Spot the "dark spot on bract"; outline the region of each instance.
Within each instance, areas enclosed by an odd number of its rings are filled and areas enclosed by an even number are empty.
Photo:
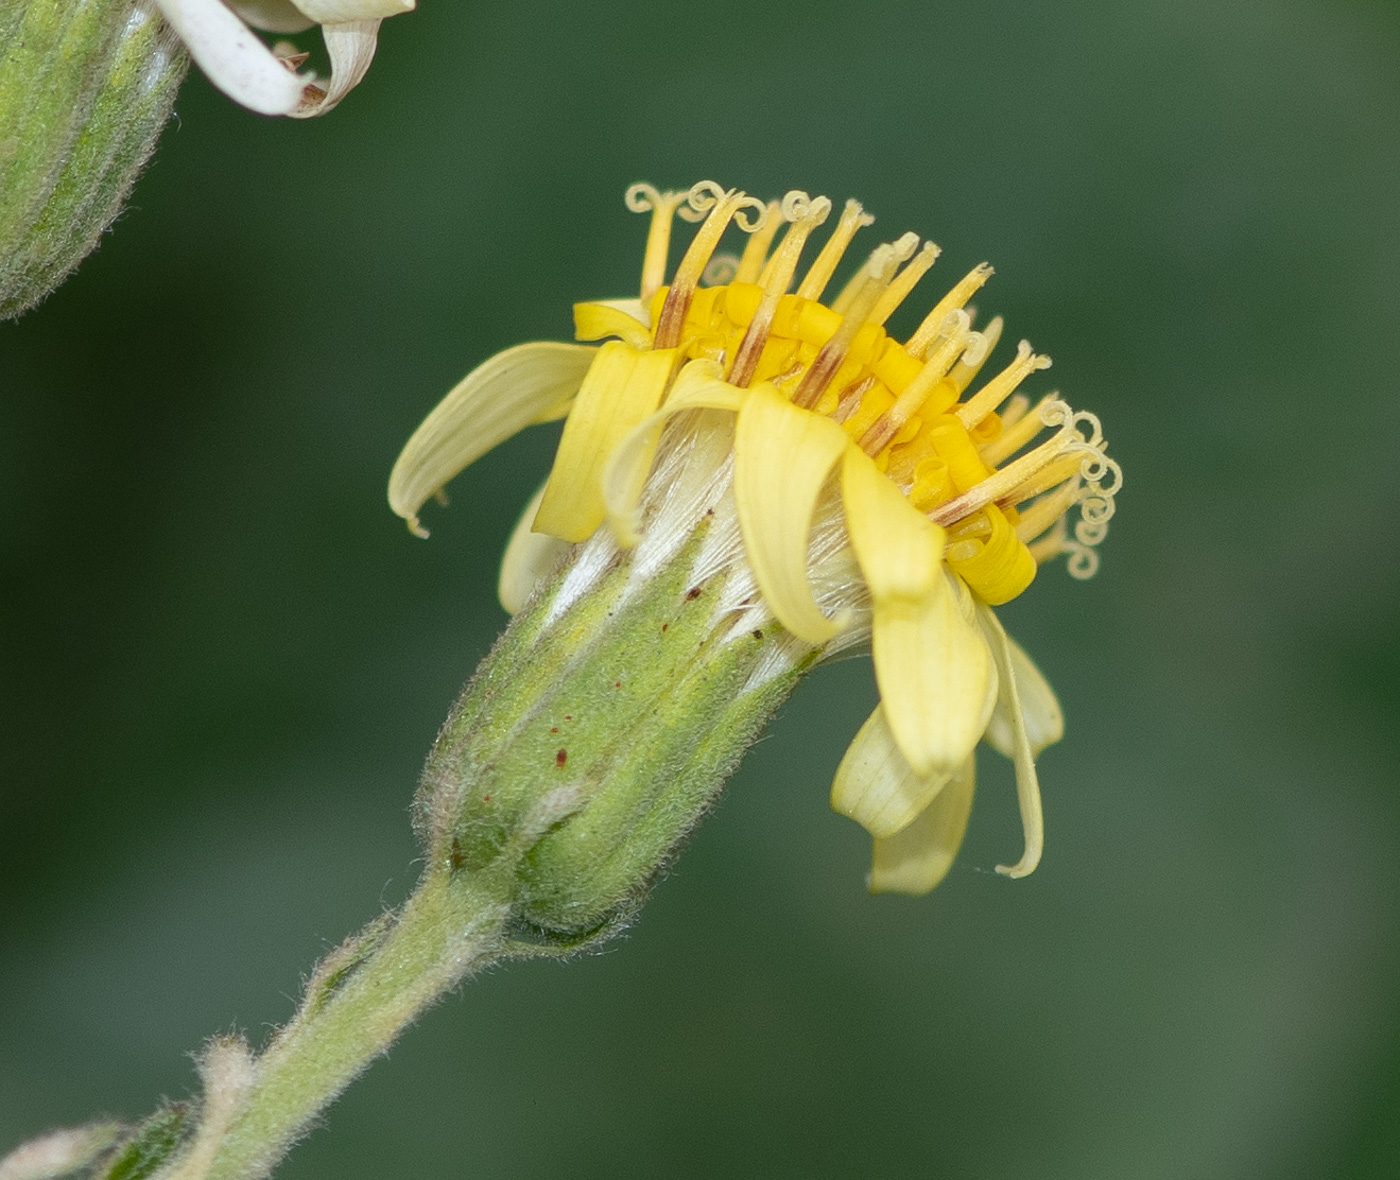
[[[752,633],[755,639],[761,640],[763,637],[763,633],[761,629],[755,629]]]
[[[465,859],[458,839],[454,838],[451,845],[449,859],[450,866],[453,871],[459,870],[464,863]]]
[[[685,598],[689,601],[699,597],[702,592],[701,586],[695,586],[688,591]]]
[[[567,750],[561,747],[557,752],[556,757],[556,765],[561,768],[564,767],[567,760]]]
[[[623,685],[621,679],[614,682],[614,688],[619,688]]]
[[[553,733],[557,733],[560,731],[556,725],[555,727],[551,727],[550,732]]]
[[[661,627],[661,631],[664,632],[668,631],[669,624],[664,622]]]

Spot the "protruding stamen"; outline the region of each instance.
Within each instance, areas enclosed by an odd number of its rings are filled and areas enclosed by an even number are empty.
[[[861,272],[862,286],[848,308],[839,327],[808,368],[793,395],[794,404],[809,409],[816,405],[843,361],[857,332],[864,324],[867,316],[893,277],[897,262],[893,245],[885,245],[876,249]]]
[[[768,202],[765,223],[747,239],[733,282],[756,283],[763,269],[769,248],[776,233],[782,223],[780,215],[781,203],[775,200]]]
[[[763,272],[764,291],[758,307],[737,353],[728,380],[735,386],[743,388],[749,385],[767,339],[779,300],[790,284],[804,245],[811,232],[825,221],[831,209],[831,201],[823,196],[812,200],[805,192],[795,191],[786,195],[782,207],[782,216],[791,223],[780,245],[769,260]]]
[[[1027,413],[1023,411],[1016,416],[1004,415],[1002,434],[979,449],[984,461],[995,468],[1028,443],[1046,427],[1040,413],[1058,398],[1058,392],[1049,393],[1037,403],[1033,412]]]
[[[970,319],[965,311],[958,309],[949,314],[928,360],[894,403],[868,429],[859,441],[860,448],[873,457],[889,443],[909,419],[921,409],[939,382],[944,378],[954,361],[965,346],[970,332]]]
[[[1018,385],[1031,373],[1049,368],[1052,362],[1048,356],[1034,354],[1028,341],[1023,340],[1019,343],[1017,358],[955,412],[964,425],[970,429],[992,412],[1015,391]]]
[[[1025,394],[1017,393],[1006,404],[1006,408],[1001,412],[1002,426],[1003,432],[1022,421],[1030,406],[1030,400]]]
[[[797,289],[798,297],[802,299],[820,299],[843,257],[857,230],[875,223],[874,215],[864,212],[859,201],[847,201],[835,228]]]
[[[1080,495],[1080,487],[1077,480],[1070,479],[1022,511],[1016,526],[1017,537],[1029,545],[1048,529],[1056,525],[1076,502]]]
[[[919,236],[911,231],[906,233],[889,245],[896,266],[902,265],[912,257],[919,244]],[[830,306],[831,310],[844,314],[862,288],[863,281],[861,272],[857,272],[850,280]],[[875,257],[872,252],[871,261]]]
[[[688,194],[684,191],[661,192],[648,183],[638,183],[631,186],[625,194],[625,202],[628,209],[634,212],[652,212],[641,275],[640,298],[644,307],[664,283],[668,260],[671,229],[676,208],[685,202]]]
[[[899,273],[877,303],[869,317],[869,322],[883,325],[932,266],[942,251],[933,241],[927,241],[919,252]]]
[[[955,309],[963,308],[974,293],[984,285],[994,272],[989,264],[981,263],[967,275],[935,305],[915,332],[904,345],[911,356],[920,357],[933,340],[948,313]]]
[[[687,196],[688,203],[695,211],[708,214],[679,265],[658,319],[653,348],[663,349],[677,347],[693,294],[708,262],[730,221],[734,221],[743,232],[752,233],[763,225],[766,218],[766,205],[738,190],[725,191],[713,181],[703,181],[692,187]],[[749,219],[742,216],[745,209],[754,211]]]
[[[967,348],[948,375],[948,379],[960,396],[980,371],[999,341],[1004,325],[1003,317],[997,316],[982,331],[971,334]]]
[[[928,515],[937,523],[947,525],[964,517],[992,502],[1004,500],[1031,477],[1072,449],[1085,450],[1089,449],[1072,426],[1072,411],[1063,401],[1048,401],[1041,406],[1039,415],[1042,426],[1059,427],[1056,435],[952,500],[940,505]]]

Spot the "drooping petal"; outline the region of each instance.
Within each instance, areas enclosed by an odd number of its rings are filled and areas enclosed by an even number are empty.
[[[331,65],[331,74],[324,89],[319,83],[306,87],[302,103],[290,115],[297,118],[312,118],[329,112],[363,79],[375,56],[380,18],[325,23],[322,32]]]
[[[964,837],[972,805],[975,785],[975,758],[969,757],[922,813],[895,836],[873,840],[872,868],[869,883],[871,892],[897,892],[915,895],[926,894],[941,882],[949,870]]]
[[[1010,665],[1014,673],[1028,741],[1033,755],[1038,756],[1044,748],[1061,740],[1064,733],[1063,714],[1054,690],[1036,665],[1014,639],[1007,635],[1006,641],[1010,655]],[[984,738],[990,746],[1009,759],[1014,759],[1015,740],[1014,720],[1003,704],[1003,694],[992,712]]]
[[[315,22],[323,25],[351,21],[383,18],[414,10],[417,0],[295,0],[296,7]]]
[[[754,386],[739,413],[735,436],[735,500],[749,562],[765,601],[781,625],[800,639],[819,646],[841,630],[845,620],[827,618],[816,604],[808,575],[808,545],[814,506],[829,474],[850,445],[846,432],[834,420],[794,406],[768,382]]]
[[[702,359],[690,362],[680,372],[664,405],[635,426],[609,456],[601,477],[608,523],[619,545],[630,548],[640,540],[639,501],[654,459],[662,429],[667,419],[678,413],[700,409],[712,409],[738,413],[747,393],[728,384],[719,377],[720,367],[716,362]]]
[[[843,470],[843,494],[850,537],[873,600],[872,655],[887,721],[901,752],[919,777],[952,774],[966,759],[984,730],[996,674],[983,636],[959,608],[952,584],[942,568],[943,531],[911,506],[899,490],[859,449],[848,449]]]
[[[265,115],[285,115],[295,109],[301,100],[304,81],[286,68],[264,43],[220,0],[157,0],[163,15],[213,84],[243,106]]]
[[[892,837],[916,819],[946,786],[952,776],[949,772],[927,777],[916,775],[900,751],[888,726],[882,706],[877,706],[850,745],[838,769],[831,793],[831,804],[834,810],[859,822],[878,840]]]
[[[307,17],[289,0],[227,0],[228,4],[247,23],[253,27],[271,32],[288,34],[301,32],[312,27],[316,22]]]
[[[1018,801],[1024,831],[1024,849],[1021,859],[1013,866],[997,865],[997,872],[1013,878],[1025,877],[1036,869],[1042,854],[1044,837],[1042,805],[1033,754],[1025,720],[1016,673],[1012,662],[1009,641],[994,612],[988,606],[978,603],[979,620],[986,635],[1000,676],[1000,698],[1002,707],[1011,720],[1013,741],[1012,745]]]
[[[603,469],[620,443],[659,406],[682,354],[676,349],[640,351],[623,341],[608,341],[602,345],[580,388],[573,410],[567,419],[534,529],[575,543],[591,536],[607,515],[602,482]]]
[[[531,527],[544,493],[543,483],[523,511],[512,533],[504,554],[498,580],[498,597],[505,610],[513,615],[523,607],[539,582],[552,572],[564,551],[568,549],[568,543],[548,535],[534,532]]]
[[[652,341],[652,334],[645,321],[645,314],[639,300],[582,302],[574,304],[575,338],[584,341],[592,341],[614,336],[640,350],[650,348]]]
[[[391,507],[420,535],[426,535],[418,525],[417,513],[424,503],[465,467],[493,447],[544,416],[577,389],[598,350],[592,347],[554,342],[536,342],[512,347],[486,360],[453,388],[416,430],[401,453],[390,476],[388,494]]]

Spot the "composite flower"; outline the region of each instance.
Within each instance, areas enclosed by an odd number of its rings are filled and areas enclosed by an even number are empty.
[[[214,85],[247,108],[263,114],[307,118],[326,113],[362,80],[374,57],[381,19],[414,9],[417,0],[155,0],[162,13]],[[300,69],[308,58],[283,41],[269,47],[251,29],[277,34],[297,34],[319,25],[331,66],[330,76],[324,80]]]
[[[815,660],[868,644],[881,699],[836,770],[831,803],[873,836],[872,890],[924,893],[943,879],[963,838],[972,804],[976,745],[983,740],[1013,761],[1025,842],[1019,859],[998,871],[1016,878],[1032,873],[1042,856],[1043,822],[1035,758],[1064,731],[1056,695],[1030,659],[1006,634],[993,609],[1025,592],[1042,566],[1063,557],[1073,577],[1092,576],[1122,478],[1096,418],[1049,392],[1033,400],[1020,386],[1050,363],[1023,340],[1007,364],[980,381],[1004,329],[1000,317],[979,326],[968,303],[993,272],[983,263],[958,281],[902,340],[885,325],[932,267],[940,250],[911,233],[877,246],[833,292],[833,281],[857,233],[874,219],[849,200],[810,264],[800,265],[811,238],[833,213],[831,200],[796,191],[770,203],[703,181],[679,193],[634,185],[626,203],[651,217],[638,296],[575,305],[577,341],[522,344],[487,360],[454,388],[411,437],[390,478],[389,503],[419,533],[422,506],[465,466],[530,423],[565,418],[551,475],[522,518],[502,563],[501,600],[518,610],[547,575],[572,559],[600,567],[641,545],[665,546],[705,522],[714,530],[707,567],[739,570],[712,609],[735,636],[781,627],[796,658]],[[672,231],[678,217],[699,227],[667,282]],[[722,238],[735,230],[748,237],[737,257],[721,253]]]

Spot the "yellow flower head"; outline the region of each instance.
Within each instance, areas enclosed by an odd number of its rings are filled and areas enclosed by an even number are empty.
[[[1014,761],[1026,843],[1019,863],[998,870],[1015,878],[1032,872],[1042,852],[1043,828],[1034,757],[1064,730],[1054,692],[990,610],[1023,592],[1042,564],[1065,554],[1071,575],[1091,576],[1122,477],[1093,414],[1074,411],[1053,392],[1033,403],[1018,386],[1051,363],[1022,341],[1012,362],[972,391],[1003,330],[999,316],[978,330],[966,303],[993,272],[980,264],[938,301],[907,340],[891,338],[883,326],[936,260],[939,248],[911,233],[875,248],[833,298],[827,290],[856,232],[874,220],[851,200],[805,273],[798,266],[809,238],[833,211],[829,199],[795,191],[770,204],[705,181],[682,193],[636,185],[626,194],[629,208],[652,214],[638,298],[575,305],[576,336],[602,345],[524,344],[489,359],[449,393],[409,441],[390,478],[389,502],[417,533],[421,506],[466,464],[529,423],[567,416],[553,471],[516,530],[502,567],[501,600],[514,611],[573,543],[598,547],[594,565],[623,548],[672,545],[706,514],[716,523],[711,562],[741,564],[745,575],[715,610],[731,614],[736,632],[776,621],[802,650],[827,655],[869,642],[881,699],[837,769],[831,804],[866,827],[875,839],[871,888],[922,893],[942,880],[962,839],[971,805],[975,744],[982,738]],[[677,215],[700,226],[666,285],[671,232]],[[717,253],[731,226],[749,236],[740,257]]]

